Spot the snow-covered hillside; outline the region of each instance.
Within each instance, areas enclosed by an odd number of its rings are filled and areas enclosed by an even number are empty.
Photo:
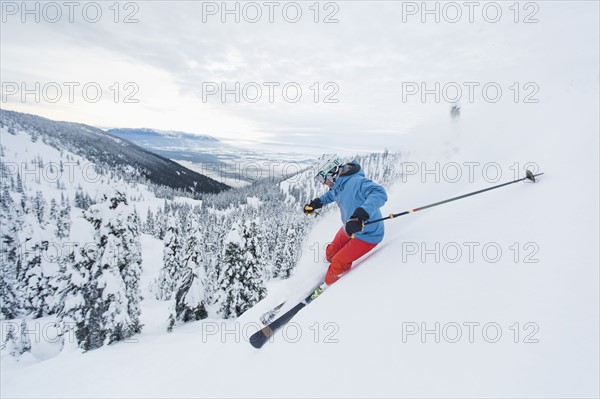
[[[555,99],[548,99],[546,105],[527,110],[528,118],[513,109],[513,119],[491,124],[493,114],[484,109],[475,117],[462,120],[449,135],[448,144],[434,133],[420,135],[423,148],[403,163],[405,172],[392,187],[383,213],[397,212],[523,176],[525,164],[535,172],[545,172],[537,184],[521,183],[386,222],[386,241],[302,312],[258,352],[249,345],[246,338],[259,327],[258,317],[283,299],[300,297],[324,274],[323,248],[339,227],[338,212],[331,212],[318,221],[303,247],[303,255],[293,278],[270,284],[268,297],[234,321],[208,319],[181,326],[169,334],[162,333],[163,324],[130,340],[83,354],[72,350],[46,361],[3,362],[2,395],[6,397],[174,397],[253,396],[270,397],[303,396],[445,396],[486,397],[490,396],[589,397],[598,396],[598,124],[594,117],[598,104],[593,88],[578,87],[589,94],[587,101],[571,104],[567,96],[560,103],[565,117],[548,119],[547,106],[556,106]],[[422,171],[434,169],[439,161],[441,179]],[[143,267],[156,269],[156,259],[145,259]],[[458,165],[463,173],[459,180],[450,171]],[[155,309],[157,321],[166,310]],[[564,132],[577,132],[576,141]],[[486,138],[477,135],[485,128]]]
[[[136,178],[141,181],[168,187],[198,196],[204,193],[217,193],[229,188],[226,185],[190,170],[170,160],[155,153],[150,152],[126,140],[111,136],[97,128],[87,125],[65,122],[55,121],[33,115],[20,113],[2,109],[0,113],[0,127],[8,133],[13,133],[25,131],[34,141],[40,140],[44,143],[59,150],[75,154],[94,164],[96,169],[119,173],[129,180]]]

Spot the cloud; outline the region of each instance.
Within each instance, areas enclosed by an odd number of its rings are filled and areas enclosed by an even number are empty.
[[[106,126],[129,127],[145,126],[205,133],[224,138],[287,143],[313,141],[346,148],[394,148],[403,134],[433,118],[448,118],[450,104],[446,102],[403,101],[403,82],[484,82],[523,77],[527,66],[551,58],[550,49],[538,45],[551,42],[556,29],[545,30],[551,38],[539,37],[539,27],[556,28],[549,23],[577,11],[545,3],[541,26],[515,24],[506,3],[502,20],[497,23],[485,22],[477,8],[473,23],[468,21],[465,7],[460,23],[435,22],[430,14],[427,24],[421,21],[422,14],[408,15],[405,8],[409,2],[336,2],[318,3],[298,2],[303,16],[294,24],[296,6],[284,1],[271,10],[265,3],[215,2],[119,2],[118,16],[112,3],[102,3],[102,18],[96,23],[89,23],[76,12],[73,24],[64,19],[56,23],[21,23],[19,15],[11,16],[2,26],[2,80],[15,82],[98,81],[107,95],[114,94],[111,85],[118,82],[122,95],[127,92],[122,86],[129,81],[137,83],[139,103],[125,104],[121,101],[21,104],[21,108],[33,109],[42,115]],[[235,23],[235,13],[226,13],[237,7],[240,19]],[[324,23],[325,18],[338,19],[338,23]],[[262,13],[257,23],[248,22],[257,18],[257,10]],[[122,23],[128,17],[137,23]],[[208,93],[216,84],[218,93]],[[298,86],[302,95],[296,103]]]

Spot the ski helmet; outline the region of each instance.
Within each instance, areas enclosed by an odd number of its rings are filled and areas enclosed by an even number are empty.
[[[315,165],[316,165],[317,174],[315,176],[315,180],[322,184],[325,183],[325,180],[329,180],[334,183],[339,174],[341,167],[343,163],[342,159],[338,156],[334,154],[325,154],[318,159]]]

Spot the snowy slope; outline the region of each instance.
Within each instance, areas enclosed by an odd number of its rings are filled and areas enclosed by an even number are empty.
[[[327,266],[322,260],[322,248],[340,226],[336,211],[323,218],[306,241],[304,254],[295,276],[272,287],[269,296],[235,322],[205,320],[177,328],[172,334],[144,333],[135,342],[112,345],[83,355],[77,352],[66,353],[45,362],[4,367],[2,375],[2,395],[9,397],[174,397],[221,396],[234,397],[341,396],[350,397],[373,396],[532,396],[553,397],[598,396],[598,194],[597,123],[591,116],[597,103],[592,98],[587,106],[564,110],[578,113],[577,121],[547,121],[525,136],[507,137],[512,129],[523,133],[523,127],[506,123],[502,127],[486,126],[501,134],[497,146],[478,143],[476,134],[489,114],[461,125],[458,153],[435,159],[460,163],[468,160],[493,160],[504,166],[504,181],[512,180],[510,165],[534,160],[546,172],[538,185],[521,183],[387,222],[385,242],[359,266],[295,317],[291,325],[258,352],[245,341],[258,325],[258,316],[285,297],[298,296],[315,282]],[[453,184],[409,178],[392,187],[384,213],[400,211],[491,185],[479,174],[471,184],[467,178]],[[414,245],[435,248],[436,242],[449,250],[436,263],[434,251],[422,260],[422,252],[413,255]],[[497,262],[493,251],[483,254],[482,246],[492,243],[503,251]],[[578,141],[562,134],[566,127],[577,131]],[[463,249],[462,256],[456,259],[453,242]],[[517,242],[520,248],[517,260],[511,247]],[[466,243],[475,248],[470,260]],[[544,117],[542,108],[532,117]],[[441,155],[449,153],[442,144]],[[422,336],[423,328],[433,331]],[[436,322],[439,339],[436,343]]]
[[[193,172],[170,160],[148,151],[126,140],[108,135],[103,131],[94,127],[80,124],[56,121],[29,114],[15,112],[3,109],[0,113],[0,126],[10,132],[27,131],[33,141],[40,139],[51,146],[76,154],[85,159],[96,164],[99,168],[110,169],[119,168],[120,172],[125,172],[131,177],[137,176],[145,178],[148,182],[194,193],[217,193],[227,189],[228,187],[214,180]]]
[[[32,142],[27,133],[22,131],[11,134],[5,129],[1,129],[2,146],[6,149],[2,161],[8,171],[8,178],[14,178],[20,173],[29,194],[41,191],[46,201],[53,199],[60,201],[61,194],[72,201],[77,190],[87,193],[95,200],[99,200],[103,194],[116,188],[125,191],[129,196],[129,200],[135,204],[136,209],[140,215],[145,215],[149,208],[154,212],[163,205],[164,199],[158,198],[146,185],[127,182],[118,177],[98,174],[95,170],[95,164],[85,158],[65,150],[59,150],[39,140]],[[176,201],[193,205],[200,205],[201,201],[177,196]],[[32,165],[32,161],[39,158],[45,160],[46,164],[42,167]],[[63,172],[58,170],[59,161],[65,164]],[[62,183],[62,187],[57,187],[57,182]]]

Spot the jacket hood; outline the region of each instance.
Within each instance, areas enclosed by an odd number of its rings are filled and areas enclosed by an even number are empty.
[[[339,176],[336,181],[332,189],[337,189],[341,188],[346,180],[352,175],[365,176],[365,174],[360,165],[357,161],[352,161],[341,166],[341,170]]]
[[[340,173],[340,177],[343,176],[349,176],[357,173],[361,173],[364,177],[364,173],[360,165],[355,161],[353,161],[342,165]]]

